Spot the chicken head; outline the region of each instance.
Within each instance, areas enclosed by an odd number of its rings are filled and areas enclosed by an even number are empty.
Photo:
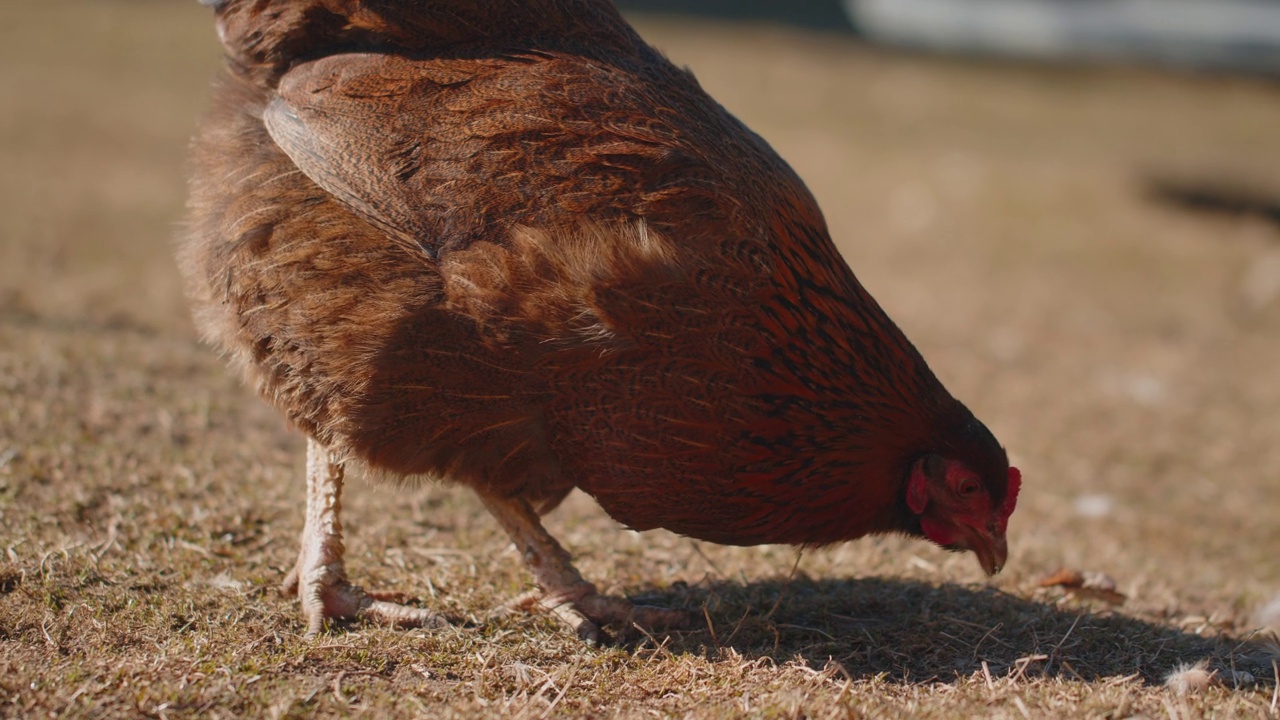
[[[986,480],[962,461],[930,453],[918,459],[912,466],[907,484],[906,502],[911,512],[918,518],[921,532],[931,541],[949,550],[958,551],[973,551],[986,574],[993,575],[1001,570],[1007,559],[1006,531],[1008,520],[1015,508],[1021,481],[1020,470],[1011,466],[1007,472],[1007,487],[999,494],[1000,482]]]

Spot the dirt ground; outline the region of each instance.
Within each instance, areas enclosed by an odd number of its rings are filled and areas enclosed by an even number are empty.
[[[449,630],[401,631],[355,623],[308,641],[295,603],[276,594],[301,529],[303,440],[230,375],[193,333],[170,252],[184,197],[184,152],[219,60],[207,9],[187,0],[65,1],[0,5],[0,716],[11,717],[948,717],[1277,717],[1278,641],[1258,627],[1280,621],[1280,84],[1254,79],[1191,76],[1131,68],[1051,68],[897,55],[802,31],[640,19],[639,28],[789,159],[818,195],[847,259],[951,389],[991,425],[1026,475],[1006,572],[986,582],[973,558],[890,537],[802,554],[785,547],[727,548],[619,528],[585,497],[574,495],[547,523],[602,589],[696,612],[704,628],[605,647],[585,647],[545,616],[491,612],[531,586],[517,556],[475,499],[458,489],[350,483],[346,519],[354,580],[403,592],[459,621]],[[1060,566],[1109,575],[1127,599],[1119,606],[1037,585]],[[1182,696],[1162,683],[1177,665],[1206,661],[1209,688]]]

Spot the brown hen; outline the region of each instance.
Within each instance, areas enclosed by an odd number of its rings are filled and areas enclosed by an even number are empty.
[[[660,528],[719,543],[823,545],[876,533],[923,535],[943,546],[974,551],[988,574],[998,571],[1006,559],[1005,526],[1017,496],[1018,476],[992,434],[940,385],[916,350],[857,281],[829,239],[821,213],[802,182],[768,145],[707,96],[694,79],[644,43],[606,0],[202,0],[214,6],[228,66],[196,142],[190,225],[180,257],[201,329],[308,438],[308,507],[299,560],[291,578],[314,634],[326,618],[360,615],[406,625],[441,622],[432,611],[393,604],[347,582],[338,505],[345,463],[358,462],[384,474],[437,477],[472,488],[516,543],[542,590],[542,603],[588,638],[604,623],[670,624],[680,615],[597,594],[537,519],[578,487],[618,521],[637,530]]]

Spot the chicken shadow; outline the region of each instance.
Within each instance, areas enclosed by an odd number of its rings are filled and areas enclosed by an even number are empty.
[[[840,671],[853,679],[876,677],[897,683],[948,682],[986,672],[994,679],[1010,676],[1025,678],[1058,677],[1089,682],[1125,677],[1156,685],[1176,666],[1208,660],[1228,684],[1255,682],[1273,686],[1270,660],[1276,652],[1259,642],[1227,636],[1207,637],[1102,610],[1024,599],[996,589],[883,578],[815,579],[797,577],[791,580],[765,580],[745,584],[723,581],[669,590],[632,599],[665,606],[690,608],[703,624],[703,628],[635,642],[637,653],[656,643],[673,653],[705,654],[714,659],[730,648],[748,660],[767,658],[779,664],[799,658],[817,670],[836,662]]]

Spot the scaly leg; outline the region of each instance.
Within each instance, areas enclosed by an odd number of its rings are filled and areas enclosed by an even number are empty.
[[[600,638],[600,626],[611,624],[627,627],[632,622],[650,629],[663,629],[687,626],[692,620],[686,611],[635,605],[622,598],[600,595],[595,586],[584,580],[572,564],[570,556],[542,526],[537,515],[524,499],[517,497],[509,498],[477,491],[486,508],[498,521],[513,541],[543,592],[540,603],[573,629],[579,637],[590,642],[597,642]]]
[[[283,583],[283,591],[299,597],[308,623],[307,637],[314,636],[321,630],[324,620],[331,618],[367,618],[402,627],[438,627],[447,624],[444,618],[424,609],[410,607],[390,602],[394,595],[386,593],[370,593],[349,583],[345,570],[340,501],[344,472],[342,463],[333,461],[327,449],[314,439],[308,438],[307,469],[307,509],[299,556],[296,564]]]

